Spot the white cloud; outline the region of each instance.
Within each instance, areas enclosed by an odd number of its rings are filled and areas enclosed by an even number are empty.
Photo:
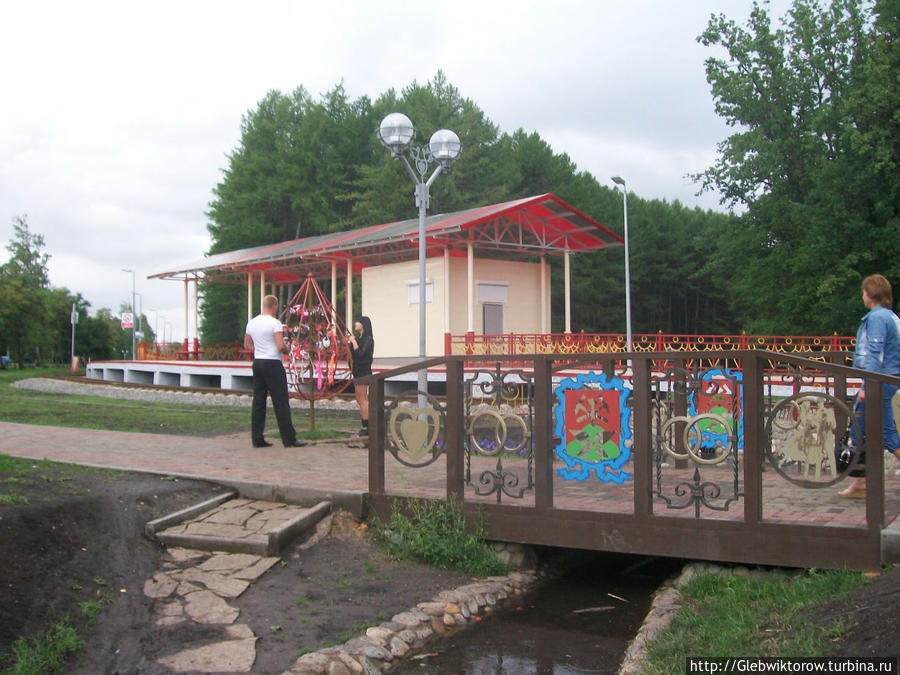
[[[407,0],[346,0],[328,3],[265,0],[255,3],[203,0],[142,4],[89,0],[78,3],[33,0],[0,7],[0,83],[0,241],[10,241],[14,216],[27,213],[32,231],[45,235],[52,282],[83,294],[95,307],[116,307],[130,295],[130,280],[121,268],[135,269],[145,308],[155,308],[183,331],[182,284],[144,278],[179,261],[199,259],[209,246],[205,213],[228,157],[239,141],[241,117],[272,88],[288,92],[301,85],[316,97],[342,81],[350,98],[369,97],[430,79],[440,69],[504,131],[535,131],[600,181],[620,173],[637,194],[715,208],[716,197],[696,198],[684,175],[707,167],[727,129],[714,115],[702,63],[709,53],[695,42],[711,12],[724,12],[744,24],[752,0],[696,0],[692,2],[582,0],[431,3]],[[787,0],[776,0],[773,15],[782,13]]]

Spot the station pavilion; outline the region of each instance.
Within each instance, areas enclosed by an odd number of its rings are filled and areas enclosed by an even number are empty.
[[[550,333],[550,279],[547,256],[561,256],[564,261],[565,332],[571,332],[570,256],[624,244],[621,237],[553,194],[546,194],[445,214],[432,215],[426,219],[426,355],[443,355],[446,334]],[[418,272],[418,219],[411,219],[342,232],[325,234],[213,255],[196,262],[179,265],[147,277],[182,281],[185,289],[185,324],[188,328],[190,286],[193,282],[193,326],[198,327],[199,281],[247,285],[247,319],[253,315],[253,295],[278,294],[278,289],[298,287],[309,274],[326,290],[329,277],[332,303],[338,294],[338,281],[342,276],[345,290],[344,323],[352,327],[353,279],[361,275],[362,313],[371,318],[377,338],[377,357],[409,357],[418,353],[417,317],[420,294]],[[185,357],[191,354],[188,334],[184,342]],[[197,352],[199,339],[195,336],[193,353]]]

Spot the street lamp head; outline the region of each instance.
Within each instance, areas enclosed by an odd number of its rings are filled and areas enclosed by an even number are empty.
[[[385,148],[391,151],[392,156],[398,156],[412,141],[415,134],[415,130],[412,123],[408,117],[402,113],[394,112],[386,116],[381,123],[376,135]]]
[[[431,155],[445,170],[458,158],[462,150],[462,145],[456,133],[447,129],[440,129],[431,136],[429,143],[429,147]]]
[[[611,178],[613,182],[617,184],[622,186],[624,188],[626,184],[625,180],[622,177],[618,176],[612,176]]]

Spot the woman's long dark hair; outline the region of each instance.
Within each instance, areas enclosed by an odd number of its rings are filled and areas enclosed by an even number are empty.
[[[373,334],[371,321],[369,317],[364,315],[358,317],[357,321],[362,324],[363,330],[362,337],[368,336],[374,338]]]

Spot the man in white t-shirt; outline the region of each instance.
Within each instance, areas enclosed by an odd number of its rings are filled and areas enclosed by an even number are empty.
[[[253,350],[253,395],[251,419],[252,443],[254,447],[265,447],[273,445],[264,438],[267,395],[271,395],[273,407],[277,420],[282,441],[285,447],[302,447],[308,443],[298,440],[291,418],[286,376],[282,361],[282,354],[287,353],[289,348],[284,341],[282,322],[275,317],[278,309],[278,299],[272,295],[266,295],[264,299],[261,313],[249,321],[246,328],[244,340],[244,349]]]

